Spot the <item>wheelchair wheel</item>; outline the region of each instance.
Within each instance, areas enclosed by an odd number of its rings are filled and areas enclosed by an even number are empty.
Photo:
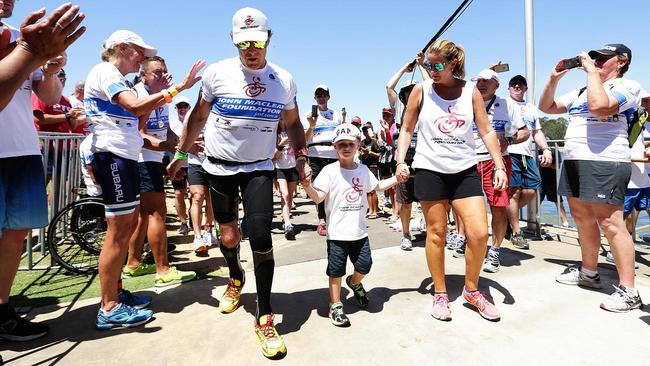
[[[98,269],[98,260],[104,241],[107,228],[107,223],[105,217],[105,208],[101,199],[90,197],[71,203],[57,213],[48,227],[47,240],[50,253],[56,262],[69,271],[80,274],[86,274],[95,273]]]

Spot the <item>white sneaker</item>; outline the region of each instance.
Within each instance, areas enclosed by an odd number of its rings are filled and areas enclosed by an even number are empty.
[[[206,242],[203,237],[195,235],[194,240],[192,245],[192,249],[193,249],[195,253],[203,253],[207,252],[208,248],[208,246]]]
[[[602,309],[614,312],[627,312],[631,310],[643,307],[638,291],[635,289],[628,289],[620,283],[618,286],[614,285],[616,291],[602,302],[600,306]]]
[[[202,237],[205,244],[209,246],[218,246],[218,239],[213,235],[212,231],[205,231]]]
[[[579,267],[574,266],[569,268],[566,272],[556,276],[556,282],[569,285],[576,285],[580,286],[593,288],[598,289],[602,288],[601,282],[599,274],[597,274],[593,277],[589,277],[581,271]]]
[[[408,251],[412,249],[412,242],[410,238],[404,237],[403,237],[401,241],[400,248],[403,250]]]

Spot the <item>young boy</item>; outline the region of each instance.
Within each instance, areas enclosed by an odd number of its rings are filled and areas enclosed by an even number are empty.
[[[359,306],[365,308],[368,304],[368,298],[361,282],[365,275],[369,273],[372,263],[369,240],[364,219],[368,207],[367,194],[372,191],[383,191],[397,184],[396,176],[379,182],[366,166],[354,161],[360,144],[360,132],[356,127],[349,124],[342,124],[336,128],[333,143],[338,156],[338,161],[324,167],[315,180],[312,187],[310,182],[311,174],[309,170],[301,184],[311,199],[318,204],[324,200],[327,219],[327,238],[328,264],[326,272],[329,277],[330,304],[329,315],[332,322],[335,326],[346,327],[350,325],[350,321],[344,312],[340,297],[341,282],[346,270],[346,261],[349,257],[354,266],[354,274],[346,277],[346,284],[350,287]]]

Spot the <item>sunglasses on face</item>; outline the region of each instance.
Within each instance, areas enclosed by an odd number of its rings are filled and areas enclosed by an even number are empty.
[[[448,63],[444,62],[446,63],[437,63],[431,64],[427,63],[423,64],[424,68],[430,72],[435,71],[439,72],[443,71]]]
[[[326,97],[329,95],[326,93],[315,93],[315,97]]]
[[[179,109],[188,109],[190,106],[188,104],[182,103],[175,106]]]
[[[267,42],[265,41],[242,41],[244,42],[237,43],[236,46],[241,50],[247,50],[251,48],[251,46],[257,49],[262,49],[266,48]]]

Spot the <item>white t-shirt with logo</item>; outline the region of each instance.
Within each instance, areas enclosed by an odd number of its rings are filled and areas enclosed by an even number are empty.
[[[531,157],[535,156],[535,143],[533,139],[533,131],[542,129],[539,120],[539,110],[535,105],[524,101],[520,102],[510,98],[510,100],[520,107],[520,113],[523,120],[530,132],[529,138],[525,141],[517,144],[508,145],[508,152],[512,154],[519,154]]]
[[[506,99],[496,96],[488,112],[488,118],[492,126],[496,133],[500,143],[505,136],[510,137],[512,133],[525,125],[520,112],[520,108],[510,98]],[[483,141],[480,137],[475,122],[472,128],[476,144],[476,153],[479,161],[492,160]],[[508,148],[501,146],[502,156],[508,156]],[[486,109],[489,104],[490,100],[484,102]],[[508,133],[509,130],[513,132]]]
[[[119,71],[114,65],[108,62],[104,62],[93,67],[86,80],[84,95],[84,104],[88,123],[90,124],[93,137],[91,148],[93,152],[110,152],[126,159],[137,161],[144,142],[138,130],[138,118],[113,101],[113,97],[124,91],[133,91],[131,84]]]
[[[157,108],[152,111],[146,124],[148,134],[155,137],[160,140],[165,141],[167,140],[167,131],[169,127],[169,109],[167,103],[162,106]],[[165,152],[163,151],[156,151],[142,148],[138,161],[139,162],[162,162]],[[151,95],[142,81],[134,86],[134,88],[139,98],[145,98]]]
[[[213,106],[206,123],[205,136],[205,155],[232,162],[260,162],[233,166],[212,163],[207,158],[202,165],[208,173],[216,175],[232,175],[242,172],[249,172],[259,170],[274,170],[272,159],[276,146],[278,124],[282,111],[296,109],[296,86],[291,73],[269,62],[261,70],[253,70],[244,66],[238,57],[218,62],[209,66],[203,74],[202,83],[202,98]]]
[[[635,81],[620,78],[604,81],[603,86],[607,95],[617,100],[619,105],[619,111],[616,115],[602,116],[596,116],[590,113],[587,101],[587,89],[581,93],[579,88],[559,97],[559,101],[566,106],[569,116],[569,122],[565,135],[565,149],[564,160],[573,160],[608,161],[630,162],[630,152],[627,129],[628,129],[627,116],[631,116],[640,105],[640,85]]]
[[[342,122],[342,118],[340,114],[332,109],[328,109],[325,111],[318,110],[318,114],[315,127],[310,138],[307,142],[308,150],[308,156],[322,158],[337,159],[338,156],[332,144],[334,137],[334,131]],[[304,120],[303,126],[306,130],[309,126],[308,122]]]
[[[34,82],[42,80],[42,72],[40,68],[30,74],[19,87],[6,107],[0,111],[0,127],[3,131],[0,134],[0,158],[34,155],[40,155],[38,135],[33,120],[33,115],[31,97]],[[10,42],[14,42],[20,34],[18,30],[5,24],[9,29],[11,33]]]
[[[437,95],[433,87],[432,80],[428,80],[421,83],[423,90],[423,100],[417,123],[418,129],[417,144],[412,166],[415,169],[422,169],[449,174],[457,173],[476,165],[475,144],[471,129],[474,120],[472,96],[475,85],[467,81],[463,88],[460,97],[454,100],[446,100]]]
[[[341,167],[338,161],[324,167],[314,181],[313,187],[327,194],[324,201],[327,219],[327,237],[331,240],[353,241],[367,237],[367,228],[364,220],[368,207],[367,194],[377,188],[378,180],[365,165],[357,163],[355,169],[346,169]]]

